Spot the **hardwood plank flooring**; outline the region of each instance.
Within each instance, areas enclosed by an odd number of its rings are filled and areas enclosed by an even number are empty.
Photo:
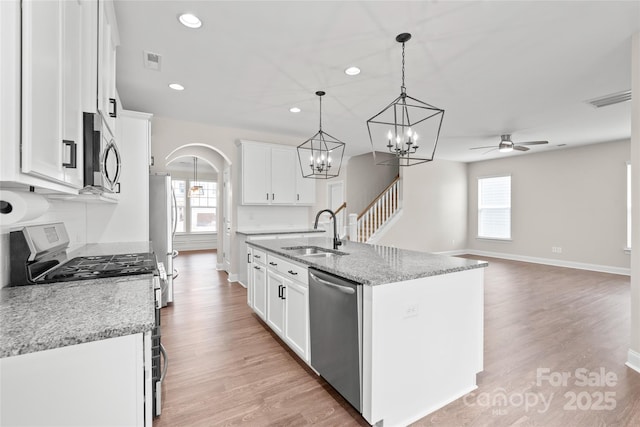
[[[624,366],[629,340],[629,277],[496,259],[488,259],[490,267],[485,270],[485,341],[484,370],[478,377],[478,389],[413,424],[420,426],[640,426],[640,374]],[[237,283],[228,284],[226,273],[215,271],[216,252],[181,252],[175,262],[181,274],[175,282],[175,303],[162,310],[163,342],[169,354],[170,363],[163,391],[163,413],[154,423],[154,427],[179,426],[363,426],[368,424],[348,403],[292,353],[246,305],[246,290]],[[581,385],[575,370],[580,369],[594,377],[602,369],[615,375],[615,385]],[[552,383],[563,371],[571,374],[564,383]]]

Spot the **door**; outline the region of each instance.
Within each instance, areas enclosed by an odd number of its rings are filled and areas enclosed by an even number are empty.
[[[223,267],[225,271],[229,272],[231,267],[230,261],[231,253],[231,206],[232,200],[231,193],[230,170],[227,166],[223,172],[223,247]]]

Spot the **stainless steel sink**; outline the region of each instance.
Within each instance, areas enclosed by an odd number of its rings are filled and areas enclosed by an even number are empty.
[[[348,254],[347,253],[330,249],[328,249],[316,246],[293,246],[291,247],[282,247],[281,249],[289,251],[293,255],[304,257],[325,257],[340,256]]]

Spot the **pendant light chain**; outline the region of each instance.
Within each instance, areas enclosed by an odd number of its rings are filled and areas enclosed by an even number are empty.
[[[405,44],[403,41],[402,46],[402,81],[401,92],[404,93],[406,92],[405,83]]]

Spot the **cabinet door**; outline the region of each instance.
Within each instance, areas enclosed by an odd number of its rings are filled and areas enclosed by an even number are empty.
[[[296,157],[296,204],[301,205],[311,205],[315,204],[316,198],[316,179],[308,178],[303,178],[300,163]]]
[[[81,68],[81,45],[82,7],[78,2],[60,1],[24,1],[22,12],[22,142],[21,159],[23,172],[80,188],[83,183],[81,150],[82,146],[82,117],[80,92]]]
[[[308,297],[308,291],[307,287],[296,282],[289,282],[284,292],[285,302],[285,340],[304,360],[309,360],[308,350],[309,324]]]
[[[22,7],[22,171],[64,183],[64,171],[62,165],[62,84],[64,2],[59,1],[43,2],[24,1]]]
[[[112,134],[116,134],[116,118],[118,114],[118,108],[116,94],[116,48],[118,44],[118,39],[117,26],[115,20],[115,13],[112,0],[100,0],[98,8],[99,11],[98,20],[98,99],[97,106]]]
[[[270,148],[259,144],[242,144],[242,198],[243,204],[270,204],[271,196],[271,173]]]
[[[84,183],[83,164],[83,116],[81,91],[82,71],[82,33],[83,7],[77,1],[63,1],[63,12],[64,16],[63,37],[62,90],[63,95],[62,106],[62,136],[64,141],[62,158],[63,164],[68,166],[63,168],[65,182],[77,188],[82,188]]]
[[[268,271],[267,284],[267,322],[272,329],[280,336],[284,336],[284,303],[283,294],[286,290],[286,282],[281,276],[271,271]]]
[[[291,205],[296,202],[296,180],[295,176],[296,170],[295,165],[298,160],[296,150],[288,148],[273,148],[271,151],[271,204],[284,204]]]
[[[253,292],[254,287],[253,282],[253,273],[252,254],[252,250],[249,246],[247,249],[247,265],[246,263],[247,275],[246,281],[247,287],[247,304],[251,307],[253,307]]]
[[[267,285],[266,268],[255,264],[253,266],[252,278],[253,288],[253,307],[255,312],[266,321],[267,315]]]

